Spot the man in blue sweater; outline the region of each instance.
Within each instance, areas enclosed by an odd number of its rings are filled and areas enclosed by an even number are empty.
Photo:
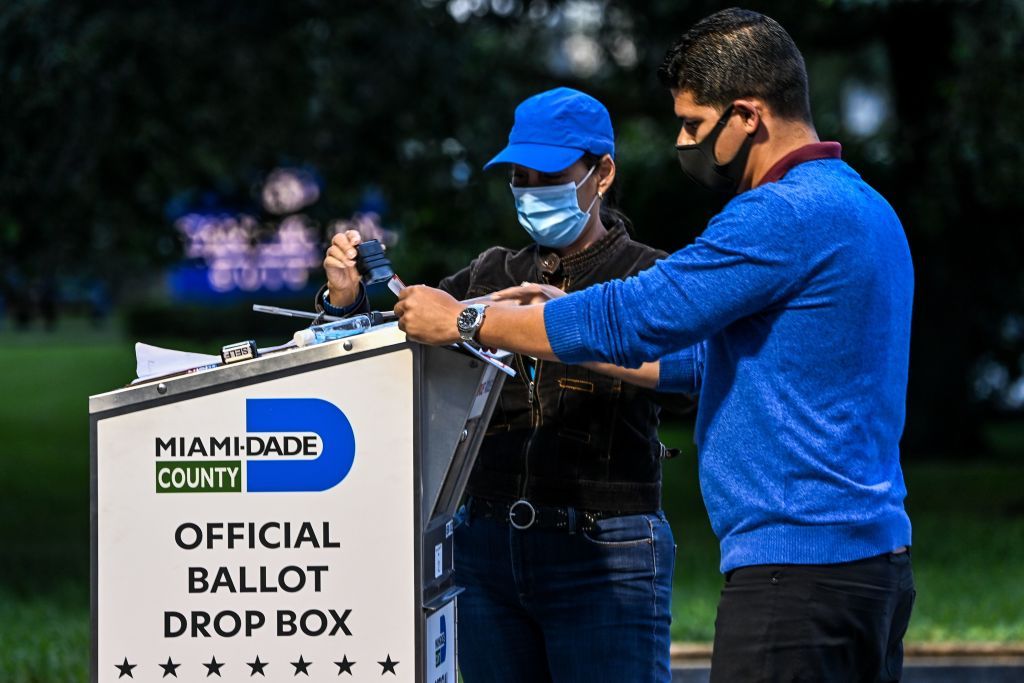
[[[743,10],[725,10],[700,21],[673,46],[659,72],[682,124],[676,146],[682,168],[696,183],[734,196],[695,242],[630,279],[602,284],[565,296],[535,287],[505,295],[533,305],[469,307],[423,286],[406,289],[396,307],[402,328],[414,339],[437,344],[473,337],[483,344],[569,363],[597,362],[625,367],[623,377],[664,390],[700,394],[696,430],[701,486],[712,525],[721,542],[721,570],[726,576],[718,611],[712,671],[714,681],[799,680],[899,681],[902,670],[902,643],[915,595],[910,562],[911,524],[902,504],[906,493],[899,462],[899,441],[904,421],[913,281],[911,259],[902,226],[889,204],[840,159],[840,145],[820,142],[812,124],[804,60],[784,28],[766,16]]]

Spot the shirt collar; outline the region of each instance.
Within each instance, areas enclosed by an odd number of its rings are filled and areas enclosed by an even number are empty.
[[[805,145],[791,152],[774,164],[759,182],[757,186],[779,181],[794,167],[805,162],[824,159],[841,159],[842,149],[839,142],[819,142]]]

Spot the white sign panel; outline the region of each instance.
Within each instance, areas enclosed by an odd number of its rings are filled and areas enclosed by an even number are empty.
[[[412,353],[408,349],[101,419],[97,423],[97,660],[99,681],[217,680],[221,681],[361,679],[414,681],[416,601],[412,390],[401,391],[381,378],[412,378]]]
[[[453,600],[427,618],[427,646],[425,650],[427,659],[426,674],[425,680],[429,683],[457,683],[456,675],[455,630],[455,603]]]

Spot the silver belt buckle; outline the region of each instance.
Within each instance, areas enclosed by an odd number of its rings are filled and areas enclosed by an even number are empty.
[[[536,521],[536,511],[533,505],[528,501],[524,499],[520,499],[510,506],[508,515],[510,524],[517,530],[525,530],[530,528]],[[523,524],[516,521],[517,513],[517,509],[523,510],[523,514],[529,514],[529,521]]]

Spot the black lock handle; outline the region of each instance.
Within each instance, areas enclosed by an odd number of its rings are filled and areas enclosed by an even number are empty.
[[[363,283],[368,286],[374,284],[390,280],[394,273],[391,263],[386,256],[382,244],[377,240],[368,240],[357,245],[356,268],[362,278]]]

